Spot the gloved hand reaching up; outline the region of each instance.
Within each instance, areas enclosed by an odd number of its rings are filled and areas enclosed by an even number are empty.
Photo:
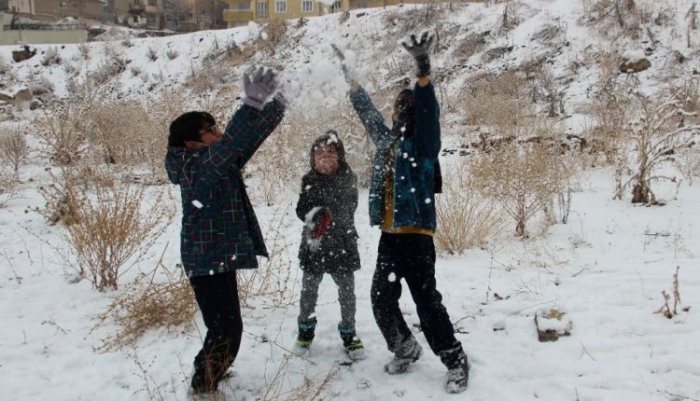
[[[276,74],[273,70],[260,67],[251,82],[250,77],[245,73],[243,77],[245,96],[243,103],[258,110],[262,110],[265,103],[271,94],[276,90],[278,83],[276,79]]]
[[[434,39],[426,30],[421,36],[420,41],[416,40],[416,35],[411,35],[411,44],[409,44],[402,42],[403,47],[414,57],[416,64],[416,77],[428,77],[431,72],[431,67],[429,53]]]
[[[348,61],[347,61],[343,52],[339,47],[334,44],[330,44],[336,56],[340,59],[341,63],[341,68],[345,79],[348,84],[351,84],[357,81],[356,73],[354,68],[348,66]]]

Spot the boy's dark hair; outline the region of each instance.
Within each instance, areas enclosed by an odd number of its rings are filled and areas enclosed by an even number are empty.
[[[397,96],[394,103],[394,108],[399,111],[404,111],[409,109],[413,107],[414,97],[413,90],[409,89],[403,89]]]
[[[332,129],[328,129],[326,133],[317,138],[313,143],[310,152],[310,165],[313,170],[314,166],[314,152],[321,146],[327,146],[335,148],[338,156],[338,165],[345,163],[345,151],[344,146],[338,135],[336,131]]]
[[[200,142],[200,130],[216,124],[214,117],[209,112],[196,111],[192,111],[183,114],[173,120],[169,128],[168,146],[185,147],[185,143],[188,141],[193,141]]]

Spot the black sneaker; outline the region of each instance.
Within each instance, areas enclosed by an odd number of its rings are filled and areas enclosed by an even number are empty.
[[[302,349],[307,349],[310,347],[315,336],[316,319],[315,318],[307,322],[299,322],[298,325],[299,330],[296,342],[296,347]]]

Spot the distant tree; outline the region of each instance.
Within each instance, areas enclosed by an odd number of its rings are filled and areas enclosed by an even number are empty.
[[[163,16],[166,21],[166,27],[173,29],[177,29],[179,22],[187,19],[192,14],[193,10],[191,2],[187,0],[164,0],[163,5]]]

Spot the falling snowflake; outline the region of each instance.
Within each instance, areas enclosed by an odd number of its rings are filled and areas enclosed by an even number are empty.
[[[396,277],[395,272],[394,274],[393,272],[389,274],[388,279],[389,282],[394,282],[396,281]]]
[[[192,203],[192,205],[199,209],[200,209],[204,206],[203,205],[200,201],[196,200],[193,200]]]

